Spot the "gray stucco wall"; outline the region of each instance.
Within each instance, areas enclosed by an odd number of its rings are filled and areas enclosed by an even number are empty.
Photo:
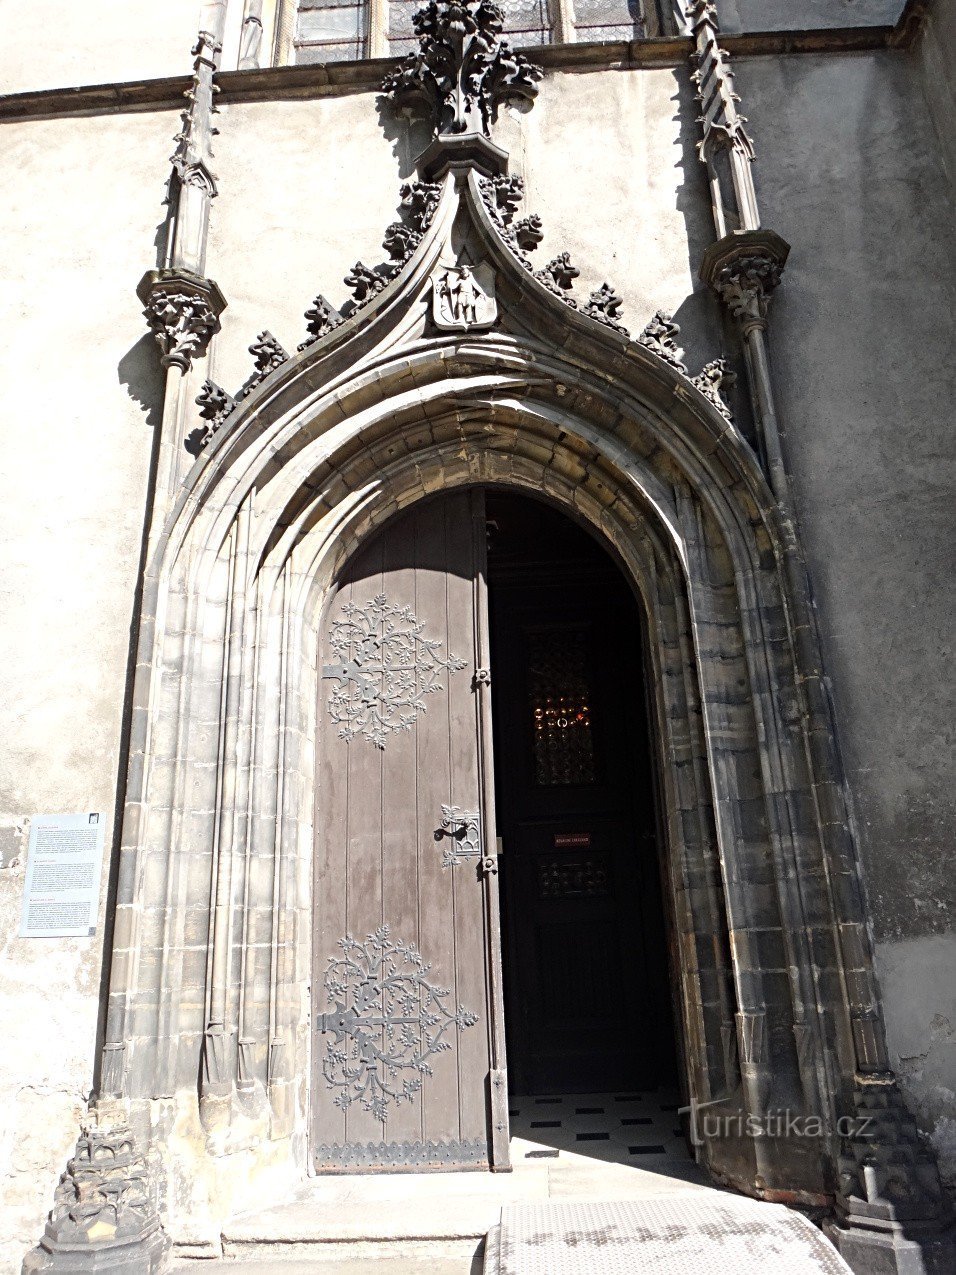
[[[4,37],[0,47],[0,91],[8,93],[75,85],[86,85],[183,74],[187,70],[189,49],[199,29],[202,14],[200,0],[162,0],[162,4],[132,3],[127,0],[87,0],[82,4],[19,3],[15,0],[0,0]]]
[[[715,0],[722,30],[729,33],[759,31],[824,29],[895,24],[905,4],[905,0]]]
[[[17,1270],[26,1245],[35,1242],[92,1083],[108,868],[104,867],[99,926],[95,938],[21,940],[18,936],[26,854],[26,820],[31,814],[100,811],[106,816],[107,854],[112,839],[127,659],[145,512],[150,451],[163,396],[153,341],[147,338],[134,284],[154,257],[153,243],[162,214],[162,180],[177,115],[155,114],[0,127],[5,174],[0,233],[5,248],[0,300],[4,331],[0,362],[5,407],[0,436],[0,860],[0,977],[0,1272]]]

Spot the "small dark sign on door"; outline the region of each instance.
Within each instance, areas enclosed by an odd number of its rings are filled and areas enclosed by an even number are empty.
[[[553,841],[554,848],[571,848],[590,847],[591,843],[591,835],[588,831],[578,833],[564,833],[554,834]]]

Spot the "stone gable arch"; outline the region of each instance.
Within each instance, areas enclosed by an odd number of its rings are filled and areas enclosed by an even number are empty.
[[[435,335],[421,310],[442,245],[440,216],[403,273],[364,310],[267,376],[199,455],[157,546],[147,577],[155,618],[144,626],[137,696],[143,743],[131,763],[116,932],[128,938],[129,965],[113,960],[106,1082],[125,1095],[168,1165],[168,1191],[194,1213],[209,1192],[233,1208],[249,1205],[233,1167],[237,1155],[255,1165],[255,1199],[270,1179],[281,1189],[303,1171],[308,1092],[311,852],[317,719],[317,628],[325,595],[350,556],[393,515],[436,493],[478,484],[540,495],[590,528],[624,568],[646,609],[666,840],[666,871],[679,948],[679,993],[690,1096],[749,1113],[780,1105],[819,1117],[822,1136],[795,1151],[772,1139],[723,1139],[702,1149],[714,1173],[743,1189],[770,1197],[796,1188],[823,1201],[848,1027],[832,994],[839,959],[832,933],[827,854],[786,566],[787,533],[750,449],[721,410],[664,359],[563,305],[497,245],[499,331]],[[442,194],[446,234],[467,197],[479,217],[473,176],[463,194],[450,176]]]

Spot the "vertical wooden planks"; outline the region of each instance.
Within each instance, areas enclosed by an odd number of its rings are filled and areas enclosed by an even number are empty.
[[[445,805],[481,815],[483,805],[479,734],[483,714],[473,678],[479,641],[477,561],[484,533],[482,493],[466,492],[425,502],[388,525],[349,566],[323,623],[322,664],[338,664],[358,656],[332,653],[329,632],[347,602],[360,609],[384,594],[389,620],[408,631],[407,607],[421,627],[421,639],[436,642],[437,688],[403,709],[411,719],[410,729],[385,731],[382,748],[360,731],[346,741],[328,711],[336,679],[323,679],[320,697],[317,793],[314,1012],[317,1016],[313,1078],[313,1141],[318,1169],[412,1169],[486,1163],[488,1140],[487,1089],[492,1056],[488,942],[497,946],[496,922],[490,926],[479,860],[470,854],[455,866],[442,866],[445,853],[460,843],[436,838]],[[432,1072],[410,1102],[394,1098],[417,1073],[395,1051],[397,1065],[371,1060],[392,1091],[379,1114],[352,1100],[343,1116],[335,1100],[355,1093],[357,1084],[328,1084],[321,1065],[330,1043],[353,1063],[353,1077],[365,1075],[356,1040],[372,1026],[375,1041],[385,1046],[388,1038],[381,1018],[400,1019],[424,1043],[433,1026],[416,1022],[429,990],[420,993],[420,1001],[365,999],[352,987],[328,996],[324,984],[329,959],[341,958],[340,940],[348,933],[361,945],[385,924],[391,940],[417,948],[427,969],[420,975],[433,987],[448,989],[443,1005],[453,1018],[460,1006],[478,1019],[460,1031],[453,1020],[442,1034],[447,1047],[426,1057]],[[390,658],[412,687],[429,658],[415,642],[395,650],[365,651],[358,663],[372,672]],[[371,694],[381,694],[380,671],[370,680]],[[407,975],[412,967],[396,954],[398,973]],[[453,656],[465,667],[441,667]],[[337,1026],[321,1016],[337,1013]]]
[[[448,698],[451,686],[467,674],[464,670],[456,675],[448,671],[440,678],[444,690],[426,698],[426,712],[419,717],[417,729],[417,817],[423,840],[431,839],[431,845],[422,847],[421,874],[421,952],[426,963],[431,963],[430,981],[454,994],[456,936],[454,930],[453,881],[449,872],[441,868],[443,846],[434,840],[434,831],[441,826],[441,806],[449,802],[450,786],[449,738],[451,726]],[[416,614],[442,642],[445,658],[452,654],[468,659],[470,652],[447,647],[447,582],[446,503],[443,499],[422,504],[417,515],[416,556]],[[458,1140],[458,1033],[452,1029],[446,1036],[450,1049],[429,1059],[434,1074],[424,1080],[424,1142]]]
[[[348,933],[360,944],[383,925],[382,868],[382,841],[383,751],[361,735],[347,742],[341,741],[347,752],[348,786],[348,830],[345,865]],[[384,540],[378,536],[353,564],[349,573],[352,583],[352,601],[361,608],[383,592]],[[383,1140],[383,1125],[374,1113],[355,1100],[346,1110],[346,1135],[348,1144],[376,1143]]]
[[[484,535],[482,493],[465,491],[445,500],[448,569],[446,577],[448,647],[469,660],[468,674],[451,681],[448,694],[450,777],[449,802],[467,812],[477,812],[480,820],[482,808],[478,758],[479,700],[474,681],[476,663],[475,564],[475,521],[479,521]],[[480,1015],[478,1024],[459,1035],[459,1112],[461,1137],[469,1142],[487,1136],[486,1080],[489,1067],[489,1021],[486,972],[482,873],[479,861],[470,858],[444,871],[452,877],[453,926],[456,938],[454,995],[457,1003]]]
[[[416,797],[417,775],[417,728],[396,732],[389,736],[383,758],[382,821],[383,825],[381,873],[384,921],[390,926],[392,938],[421,947],[419,920],[419,857],[426,832],[419,826]],[[409,607],[416,615],[416,517],[405,514],[383,537],[383,586],[390,604]],[[420,1091],[410,1102],[391,1103],[384,1132],[387,1141],[395,1143],[419,1143],[422,1139],[422,1095]],[[420,617],[431,630],[432,617]]]

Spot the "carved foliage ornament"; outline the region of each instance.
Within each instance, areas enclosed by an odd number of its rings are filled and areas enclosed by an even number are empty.
[[[149,272],[141,283],[139,294],[144,303],[144,315],[162,353],[161,363],[165,367],[178,367],[184,374],[191,367],[193,360],[204,355],[210,338],[218,328],[218,317],[223,307],[214,285],[205,280],[194,279],[184,274],[174,274],[164,278],[157,272]]]
[[[408,183],[401,187],[401,208],[404,220],[389,225],[383,244],[392,260],[372,270],[359,261],[344,281],[353,290],[354,300],[342,308],[350,315],[380,292],[403,268],[420,242],[438,203],[441,187],[432,183]],[[272,334],[261,332],[249,349],[256,364],[253,372],[234,397],[213,381],[206,380],[196,400],[201,416],[208,424],[191,432],[185,443],[186,449],[196,456],[229,418],[236,406],[290,356]],[[346,315],[320,294],[305,313],[308,337],[297,348],[301,352],[344,322]],[[150,321],[165,352],[163,341],[173,339],[161,334],[157,327],[172,321],[176,314],[165,315]],[[192,341],[188,360],[178,363],[185,371],[194,355],[205,351],[206,336],[202,342]],[[182,321],[195,325],[195,317],[188,316]],[[216,330],[216,310],[209,333]]]
[[[347,742],[360,735],[383,750],[390,733],[410,730],[426,707],[423,697],[444,689],[440,674],[465,669],[465,661],[451,654],[444,658],[439,652],[443,643],[425,636],[423,626],[408,607],[394,606],[382,594],[360,607],[348,602],[329,628],[329,640],[336,662],[323,667],[323,677],[338,682],[329,699],[330,718],[340,726],[339,736]]]
[[[342,956],[330,958],[324,981],[326,998],[332,1008],[319,1016],[318,1031],[329,1035],[321,1065],[328,1089],[338,1090],[332,1103],[344,1111],[355,1102],[384,1122],[391,1104],[411,1101],[433,1069],[429,1060],[452,1047],[447,1035],[474,1025],[478,1016],[462,1007],[448,1006],[449,990],[428,982],[429,967],[415,948],[402,940],[392,940],[388,926],[383,926],[361,944],[348,935],[339,941]]]
[[[732,421],[733,417],[731,410],[724,396],[724,390],[732,387],[736,380],[736,374],[731,371],[725,359],[721,358],[708,363],[697,377],[693,378],[692,383],[721,413],[727,420]]]
[[[771,257],[755,255],[739,256],[721,269],[713,283],[714,289],[742,327],[744,335],[754,328],[765,329],[767,320],[767,313],[771,294],[780,284],[783,272],[782,264]]]
[[[383,80],[383,90],[396,107],[424,104],[430,113],[435,136],[472,133],[488,136],[497,104],[512,97],[533,100],[543,71],[499,38],[505,22],[502,10],[489,0],[431,0],[412,18],[420,49],[406,56],[397,70]]]

